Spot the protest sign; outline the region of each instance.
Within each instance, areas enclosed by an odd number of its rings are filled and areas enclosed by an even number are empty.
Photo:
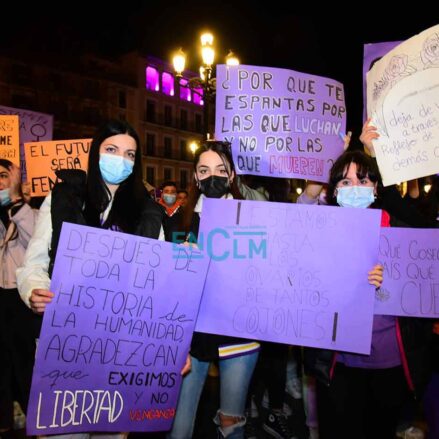
[[[384,278],[382,286],[376,293],[375,314],[415,317],[424,317],[439,318],[439,229],[386,228],[382,228],[379,247],[380,253],[380,261],[384,267]]]
[[[397,46],[374,65],[367,75],[367,96],[368,114],[372,119],[372,124],[377,126],[380,137],[373,142],[378,163],[385,186],[434,174],[439,173],[439,77],[437,73],[439,66],[439,54],[437,50],[439,43],[439,25],[427,30]]]
[[[27,431],[30,435],[96,431],[157,431],[169,429],[173,421],[181,379],[181,370],[186,361],[209,259],[200,257],[199,251],[181,246],[174,249],[171,243],[100,229],[64,223],[58,248],[51,285],[55,297],[45,310],[42,330],[38,346],[27,418]]]
[[[375,288],[368,283],[368,273],[377,262],[381,211],[373,209],[356,209],[249,201],[205,199],[201,219],[199,243],[212,259],[196,326],[197,331],[291,344],[341,350],[366,354],[370,352]]]
[[[30,187],[32,196],[45,196],[51,191],[57,180],[55,172],[60,169],[77,169],[87,171],[88,161],[88,155],[91,143],[91,139],[76,139],[74,140],[65,140],[42,142],[37,142],[25,143],[25,151],[27,171],[27,177]]]
[[[18,166],[20,166],[19,132],[19,121],[18,116],[12,115],[9,116],[5,115],[0,115],[0,159],[6,159]]]
[[[29,142],[51,140],[53,135],[53,116],[48,114],[32,111],[25,109],[9,107],[0,105],[0,115],[17,115],[19,119],[20,158],[21,172],[23,182],[27,181],[24,148],[24,143]]]
[[[285,69],[252,66],[244,65],[234,66],[218,65],[217,70],[216,109],[216,121],[215,134],[217,139],[231,141],[234,161],[237,173],[278,177],[308,179],[326,182],[333,162],[343,151],[343,137],[345,132],[346,114],[343,85],[335,80]]]

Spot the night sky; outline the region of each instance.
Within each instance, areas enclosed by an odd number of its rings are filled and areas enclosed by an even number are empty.
[[[403,40],[439,23],[439,7],[431,8],[423,13],[407,13],[397,18],[374,17],[378,4],[356,4],[355,9],[361,8],[356,14],[344,10],[343,15],[350,13],[351,19],[342,19],[340,14],[332,13],[317,17],[310,15],[296,15],[297,6],[280,6],[281,2],[265,1],[265,7],[257,7],[254,1],[217,2],[157,1],[122,1],[118,7],[91,1],[62,3],[62,11],[46,6],[42,3],[26,6],[22,4],[2,5],[2,37],[0,41],[0,49],[19,54],[22,47],[36,51],[41,51],[56,55],[68,53],[73,57],[85,51],[93,51],[105,56],[113,57],[130,50],[137,50],[169,61],[173,50],[181,46],[191,58],[188,65],[196,72],[199,59],[196,50],[199,43],[199,35],[203,29],[209,29],[216,37],[215,45],[220,54],[217,62],[221,62],[229,49],[233,50],[244,64],[287,68],[337,79],[345,85],[348,113],[348,126],[358,135],[361,128],[362,96],[362,60],[364,43]],[[23,17],[23,9],[28,10]]]

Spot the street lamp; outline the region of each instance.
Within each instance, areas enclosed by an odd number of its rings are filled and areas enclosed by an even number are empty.
[[[214,37],[211,33],[207,32],[201,35],[201,50],[202,64],[199,69],[199,77],[193,77],[188,79],[188,85],[193,93],[201,94],[198,90],[202,89],[203,115],[203,134],[205,139],[209,140],[209,110],[211,102],[216,90],[216,80],[212,76],[215,57],[215,51],[213,45],[213,41]],[[186,60],[186,56],[181,47],[173,57],[173,65],[177,78],[181,78],[185,67]],[[230,65],[236,65],[240,63],[238,59],[231,50],[226,58],[226,63]]]
[[[199,145],[196,141],[192,141],[189,145],[189,149],[190,149],[193,155],[194,157],[195,155],[195,154],[199,146]]]

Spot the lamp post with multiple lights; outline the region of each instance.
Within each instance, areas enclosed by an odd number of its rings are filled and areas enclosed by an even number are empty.
[[[198,93],[202,99],[203,107],[203,137],[208,140],[210,138],[209,127],[209,112],[216,90],[216,80],[212,74],[214,70],[215,50],[213,44],[214,36],[209,32],[201,34],[201,53],[202,63],[199,69],[199,76],[188,78],[188,85],[193,93]],[[173,55],[173,64],[178,80],[183,77],[183,72],[185,68],[186,60],[186,55],[181,48]],[[226,58],[226,64],[231,65],[238,65],[239,61],[231,50]],[[196,148],[192,141],[190,148],[193,154],[195,154]]]

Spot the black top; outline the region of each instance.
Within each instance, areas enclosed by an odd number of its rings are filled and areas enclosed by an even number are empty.
[[[63,222],[68,222],[83,225],[88,225],[83,214],[83,209],[86,185],[86,173],[81,170],[60,170],[55,173],[63,181],[57,183],[52,190],[51,212],[52,226],[52,231],[51,247],[49,253],[50,258],[49,271],[49,275],[51,275]],[[163,213],[159,206],[149,197],[145,189],[144,205],[139,219],[136,225],[134,235],[156,239],[159,237],[163,218]]]

